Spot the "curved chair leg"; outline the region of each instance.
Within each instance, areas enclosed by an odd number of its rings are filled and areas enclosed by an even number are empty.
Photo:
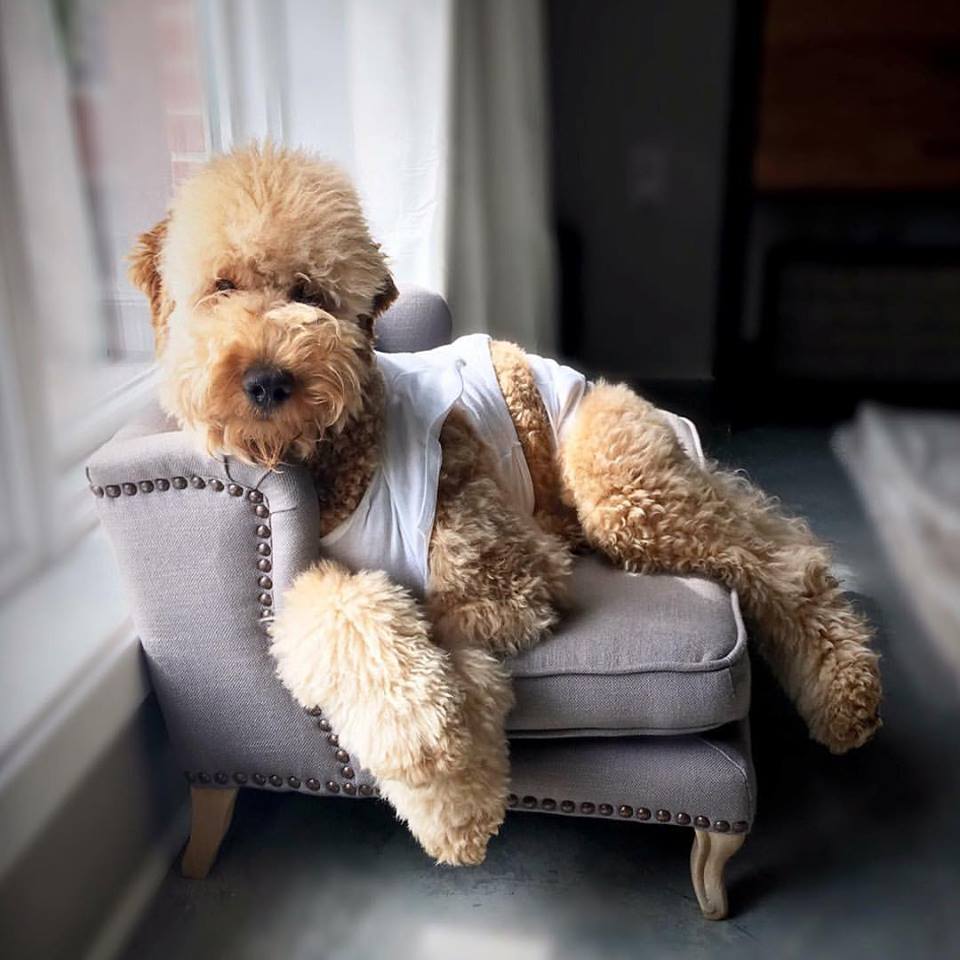
[[[223,839],[230,825],[238,792],[237,788],[218,789],[191,787],[191,834],[181,861],[181,875],[191,879],[204,879],[208,874],[216,857]]]
[[[727,862],[743,845],[746,834],[722,834],[696,828],[691,857],[691,876],[695,892],[704,917],[711,920],[721,920],[727,916],[727,896],[723,873]]]

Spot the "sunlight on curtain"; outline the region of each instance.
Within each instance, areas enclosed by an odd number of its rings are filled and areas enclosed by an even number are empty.
[[[398,281],[443,290],[446,270],[451,30],[452,0],[406,0],[389,4],[368,0],[288,0],[286,23],[287,68],[285,141],[317,151],[340,163],[355,179],[374,233],[386,250]]]

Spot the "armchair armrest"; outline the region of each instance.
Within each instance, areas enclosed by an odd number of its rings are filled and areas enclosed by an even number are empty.
[[[279,472],[204,456],[156,410],[116,435],[89,462],[88,473],[102,523],[112,543],[131,603],[132,614],[176,752],[189,775],[224,785],[257,775],[326,781],[335,775],[336,765],[329,744],[275,678],[264,622],[295,576],[318,556],[318,507],[311,477],[303,468],[287,468]]]

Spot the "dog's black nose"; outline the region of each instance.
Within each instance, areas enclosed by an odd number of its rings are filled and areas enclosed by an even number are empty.
[[[243,388],[250,401],[258,410],[266,412],[275,408],[287,401],[293,392],[294,382],[292,375],[287,371],[279,368],[265,365],[255,365],[247,370],[243,379]]]

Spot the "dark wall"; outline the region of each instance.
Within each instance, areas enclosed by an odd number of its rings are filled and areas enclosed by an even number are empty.
[[[554,0],[548,4],[553,118],[554,191],[561,253],[561,288],[565,351],[591,369],[641,380],[701,380],[712,375],[716,319],[718,257],[724,192],[728,90],[734,34],[734,3],[720,0]]]

